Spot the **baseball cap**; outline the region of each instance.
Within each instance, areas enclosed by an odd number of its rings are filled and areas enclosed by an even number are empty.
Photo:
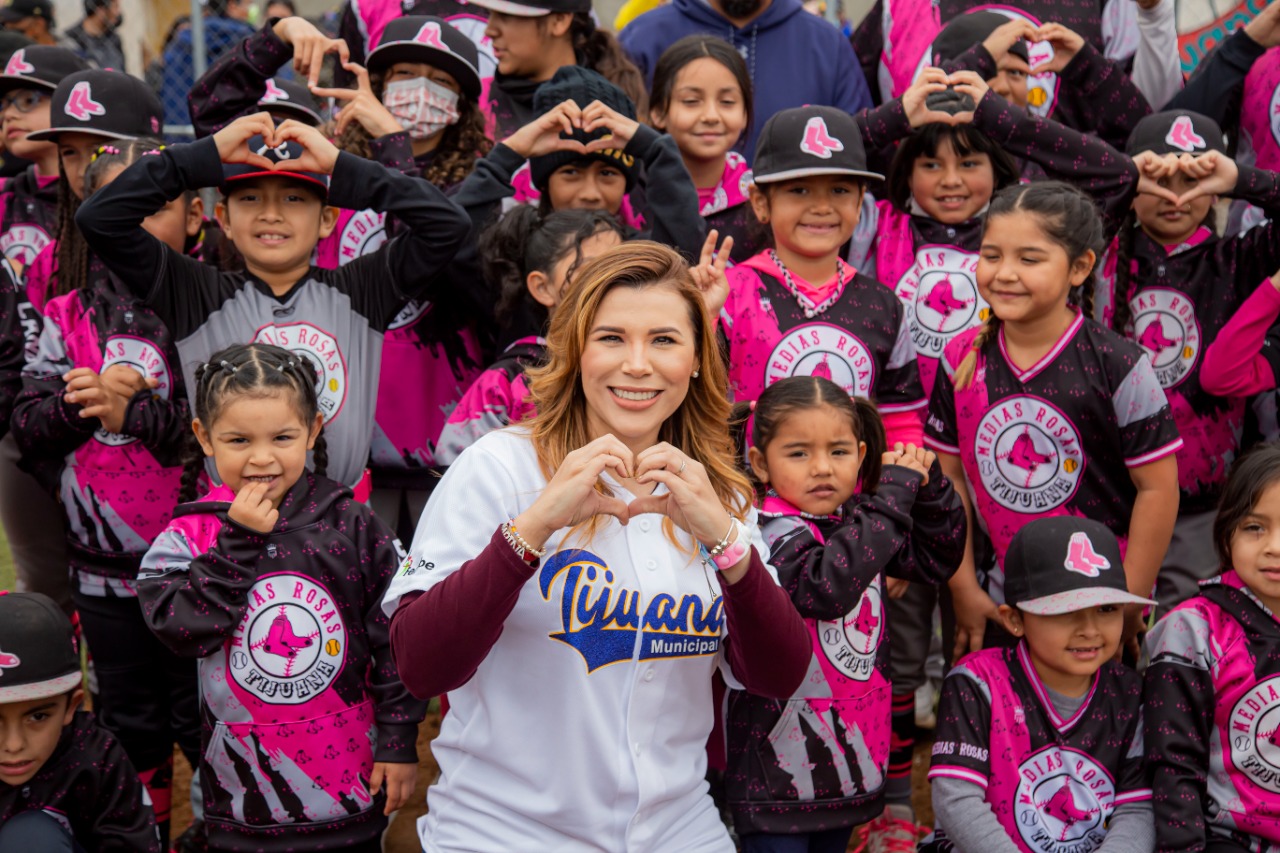
[[[258,105],[267,111],[276,114],[283,114],[313,126],[318,126],[323,123],[318,104],[306,86],[296,81],[279,78],[269,78],[266,82],[266,89],[263,95],[258,101]]]
[[[67,132],[84,132],[115,139],[125,139],[160,135],[163,119],[163,107],[151,88],[139,79],[120,71],[89,69],[68,75],[58,85],[52,97],[49,128],[27,134],[30,140],[52,140]]]
[[[1010,22],[1011,18],[996,12],[983,10],[960,15],[952,19],[936,36],[931,46],[932,62],[935,66],[944,61],[953,60],[975,45],[983,42],[999,27]],[[1019,40],[1008,51],[1026,62],[1030,62],[1026,41]]]
[[[224,164],[222,190],[226,193],[233,183],[254,178],[267,177],[283,177],[308,183],[319,189],[323,197],[327,195],[329,184],[329,176],[319,173],[304,171],[267,170],[252,164],[240,163]],[[246,143],[249,149],[274,162],[280,162],[301,157],[304,151],[303,147],[295,142],[289,141],[275,148],[268,147],[261,135],[255,135]]]
[[[405,16],[388,22],[377,47],[369,55],[366,65],[371,71],[389,67],[398,62],[425,62],[450,74],[458,83],[467,98],[474,101],[479,99],[481,91],[478,52],[474,42],[446,21],[435,16]]]
[[[35,593],[0,592],[0,703],[22,702],[58,696],[81,684],[80,659],[70,621],[60,608],[47,596]]]
[[[1126,154],[1133,155],[1149,150],[1157,154],[1181,153],[1200,154],[1209,151],[1225,152],[1224,135],[1218,123],[1209,117],[1187,110],[1176,110],[1157,113],[1144,117],[1134,126],[1126,145]]]
[[[1128,590],[1118,539],[1111,530],[1099,522],[1075,516],[1057,516],[1037,519],[1025,524],[1015,535],[1004,558],[1005,590],[1006,603],[1022,611],[1036,615],[1058,615],[1107,604],[1133,604],[1156,605],[1155,601],[1132,594]]]
[[[14,22],[30,17],[40,17],[50,22],[50,29],[53,29],[54,17],[53,6],[51,0],[8,0],[0,9],[0,22]]]
[[[18,49],[9,58],[0,76],[0,92],[28,88],[54,90],[63,78],[89,67],[87,63],[73,52],[65,48],[43,45],[34,45]]]
[[[848,175],[882,181],[883,175],[868,170],[861,132],[853,118],[843,110],[824,106],[806,106],[779,111],[765,125],[758,140],[753,168],[755,184],[760,184],[818,175]]]
[[[597,100],[616,112],[634,120],[636,116],[635,106],[629,97],[618,87],[596,72],[576,65],[559,67],[552,79],[542,84],[535,92],[533,106],[536,115],[543,115],[565,100],[573,100],[583,108]],[[584,160],[599,160],[610,164],[625,174],[628,191],[633,187],[638,173],[638,167],[634,157],[619,148],[591,152],[586,154],[570,151],[558,151],[532,158],[529,163],[531,180],[537,189],[545,190],[551,175],[558,169],[568,164]],[[602,137],[604,130],[588,134],[576,128],[573,137],[584,144]]]
[[[592,11],[591,0],[538,0],[538,2],[517,2],[517,0],[468,0],[469,5],[473,5],[510,15],[526,17],[538,17],[556,13],[588,13]]]

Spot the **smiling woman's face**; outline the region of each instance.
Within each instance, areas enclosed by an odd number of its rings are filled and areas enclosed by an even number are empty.
[[[646,287],[616,287],[604,297],[588,332],[581,358],[581,380],[586,403],[589,440],[612,433],[636,453],[656,443],[662,425],[682,405],[698,362],[696,333],[686,301],[674,288],[660,284]]]

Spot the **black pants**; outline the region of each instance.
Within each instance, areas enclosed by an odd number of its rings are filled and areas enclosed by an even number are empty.
[[[1249,853],[1249,848],[1231,838],[1209,834],[1206,840],[1205,853]]]

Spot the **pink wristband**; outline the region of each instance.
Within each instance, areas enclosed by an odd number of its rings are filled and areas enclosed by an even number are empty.
[[[723,571],[735,566],[747,553],[751,543],[738,540],[731,544],[720,554],[712,558],[717,569]],[[745,532],[745,528],[739,527],[739,535]]]

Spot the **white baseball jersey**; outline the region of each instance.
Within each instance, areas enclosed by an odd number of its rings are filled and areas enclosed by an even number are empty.
[[[522,590],[498,640],[469,682],[449,694],[450,710],[432,747],[442,775],[428,791],[429,813],[418,821],[422,844],[428,851],[543,850],[566,853],[671,849],[696,853],[735,850],[707,791],[705,745],[713,724],[712,674],[722,660],[726,623],[719,581],[689,547],[680,551],[664,536],[661,516],[646,514],[624,525],[602,516],[595,536],[562,530],[552,536],[539,569]],[[402,595],[434,586],[485,549],[498,526],[529,508],[546,485],[526,429],[514,428],[489,433],[461,454],[435,490],[419,524],[410,556],[389,588],[383,607],[393,614]],[[769,554],[755,526],[754,509],[748,523],[759,554]],[[614,493],[629,503],[632,495],[605,476]]]

